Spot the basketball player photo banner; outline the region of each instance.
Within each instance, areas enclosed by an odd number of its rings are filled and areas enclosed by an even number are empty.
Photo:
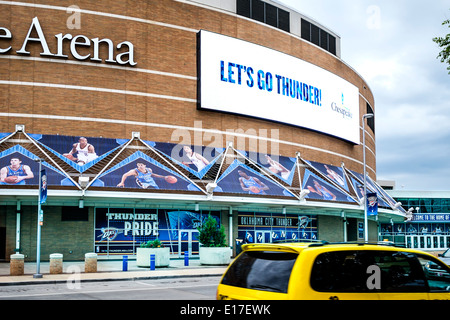
[[[378,202],[384,204],[382,205],[386,204],[386,207],[393,207],[395,206],[397,202],[389,195],[385,192],[383,188],[376,183],[368,176],[367,177],[367,181],[370,186],[376,191],[378,198]],[[400,206],[397,209],[403,212],[406,212],[405,209]]]
[[[256,154],[257,158],[257,163],[267,170],[268,174],[273,174],[291,186],[295,172],[294,167],[296,162],[295,158],[281,156],[268,154],[259,153]],[[249,158],[252,158],[251,154]]]
[[[40,173],[40,177],[41,181],[40,185],[41,185],[40,189],[39,198],[40,203],[43,204],[46,202],[47,198],[47,177],[46,170],[44,169],[42,169]]]
[[[151,142],[153,147],[167,157],[176,164],[182,167],[197,177],[202,178],[217,161],[220,157],[219,156],[224,152],[225,148],[217,148],[200,146],[194,145],[169,143]]]
[[[159,190],[157,189],[170,190],[199,191],[199,189],[189,181],[177,173],[141,152],[138,151],[133,154],[110,169],[100,176],[101,183],[106,187],[135,188],[150,190]]]
[[[311,192],[305,197],[308,199],[324,200],[328,201],[347,202],[355,202],[352,198],[339,190],[335,187],[307,169],[305,169],[305,173],[303,181],[303,188],[308,190]]]
[[[83,172],[110,154],[128,140],[123,140],[104,138],[100,138],[77,136],[47,135],[29,134],[32,138],[38,141],[38,143],[52,153],[57,156],[78,171]]]
[[[369,216],[374,216],[378,214],[378,201],[377,194],[375,193],[367,193],[367,212]]]
[[[359,200],[363,199],[364,191],[364,185],[363,180],[364,182],[363,174],[358,173],[350,170],[350,179],[357,194],[359,198]],[[376,193],[378,198],[378,206],[381,207],[387,208],[391,208],[388,203],[384,200],[380,192],[376,188],[374,183],[371,183],[371,179],[367,176],[366,182],[367,182],[366,188],[367,192]]]
[[[29,185],[39,185],[39,163],[35,161],[38,157],[31,152],[19,145],[16,145],[0,153],[0,185],[20,186]],[[42,166],[46,169],[46,185],[60,185],[68,178],[60,171],[45,161],[43,161]]]
[[[310,165],[328,179],[334,183],[338,185],[343,189],[347,191],[349,191],[348,185],[344,175],[343,169],[340,167],[335,166],[312,161],[310,161],[304,160]]]
[[[237,193],[255,195],[265,195],[280,196],[295,197],[292,193],[286,189],[285,189],[251,168],[237,160],[234,160],[232,164],[225,171],[220,177],[217,182],[217,186],[213,192]]]

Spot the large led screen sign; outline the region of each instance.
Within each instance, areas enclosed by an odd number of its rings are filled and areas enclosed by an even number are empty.
[[[347,81],[332,73],[305,61],[272,49],[234,38],[202,30],[199,34],[199,77],[200,81],[199,108],[243,115],[274,121],[318,131],[358,144],[360,143],[359,120],[359,92],[357,87]]]

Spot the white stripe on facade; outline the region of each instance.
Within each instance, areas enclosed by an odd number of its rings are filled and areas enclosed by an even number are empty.
[[[79,10],[71,9],[76,12],[94,15],[107,17],[126,20],[155,25],[159,26],[172,28],[185,31],[196,33],[200,30],[197,29],[189,28],[171,24],[159,22],[157,21],[127,16],[115,14],[101,12],[89,10],[85,10],[80,8]],[[37,8],[44,9],[57,10],[66,12],[70,7],[66,7],[47,5],[21,2],[11,1],[0,1],[0,4],[27,7]]]
[[[91,91],[102,92],[120,94],[140,96],[148,97],[166,99],[195,103],[198,101],[195,99],[191,99],[187,98],[164,95],[134,91],[124,90],[111,89],[107,88],[91,87],[71,85],[61,84],[56,84],[33,82],[11,81],[0,80],[0,85],[17,85],[22,86],[45,87],[62,89]]]
[[[7,55],[0,55],[0,59],[19,60],[55,63],[77,65],[91,67],[96,67],[113,69],[144,73],[172,77],[180,78],[184,79],[197,81],[197,77],[180,74],[165,72],[161,71],[138,68],[132,67],[119,66],[107,64],[100,64],[89,62],[83,62],[71,60],[65,60],[48,58],[32,57],[27,56]]]

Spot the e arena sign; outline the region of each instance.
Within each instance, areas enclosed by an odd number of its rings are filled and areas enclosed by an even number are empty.
[[[199,77],[200,81],[199,108],[245,115],[297,126],[321,132],[358,144],[360,143],[359,117],[359,91],[357,87],[336,75],[312,64],[281,52],[241,40],[201,30],[199,34]]]
[[[111,40],[106,38],[104,39],[94,38],[90,39],[83,35],[78,35],[74,36],[70,34],[64,34],[60,33],[55,35],[57,48],[55,52],[51,52],[45,35],[38,18],[33,18],[27,34],[20,49],[16,51],[18,54],[27,55],[31,55],[27,48],[30,43],[39,43],[41,47],[41,56],[61,58],[67,58],[69,57],[63,49],[63,42],[70,42],[70,52],[73,57],[78,60],[90,60],[94,62],[101,62],[105,59],[99,55],[101,44],[108,46],[108,56],[104,61],[110,63],[116,63],[120,65],[124,65],[128,64],[134,66],[138,63],[134,61],[134,47],[132,43],[128,41],[121,42],[115,46]],[[12,34],[10,30],[0,26],[0,40],[5,40],[12,39]],[[0,54],[4,54],[12,50],[12,46],[4,46],[4,41],[0,41]],[[80,48],[87,48],[92,49],[91,53],[85,54],[80,54]]]

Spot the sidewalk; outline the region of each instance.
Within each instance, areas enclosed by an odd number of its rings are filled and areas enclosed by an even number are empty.
[[[182,277],[207,276],[221,276],[225,271],[228,266],[210,266],[200,265],[199,260],[195,259],[189,260],[189,266],[184,266],[184,259],[171,259],[169,267],[157,268],[151,271],[150,268],[138,267],[135,260],[128,260],[128,271],[123,271],[123,264],[122,260],[103,260],[99,259],[97,263],[97,273],[84,273],[84,261],[63,261],[63,274],[49,274],[49,262],[40,262],[40,274],[43,274],[42,278],[34,278],[33,275],[36,274],[37,267],[35,262],[24,262],[24,275],[20,276],[10,276],[10,262],[0,262],[0,286],[11,285],[42,284],[65,282],[69,281],[73,282],[78,281],[104,281],[169,278]]]

